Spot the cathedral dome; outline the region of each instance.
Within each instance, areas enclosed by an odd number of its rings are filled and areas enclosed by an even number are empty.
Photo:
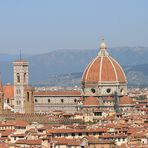
[[[91,95],[96,96],[94,95],[100,96],[104,95],[103,96],[114,94],[116,91],[118,94],[119,95],[126,95],[127,93],[127,82],[125,74],[122,68],[118,62],[113,58],[111,57],[107,51],[107,46],[104,40],[103,39],[100,45],[100,50],[98,54],[88,65],[83,73],[82,78],[82,91],[83,95],[89,96]]]
[[[87,83],[100,83],[104,82],[106,83],[111,82],[126,83],[126,77],[123,70],[117,61],[115,60],[110,56],[109,55],[106,49],[107,49],[107,47],[104,41],[105,40],[103,40],[100,45],[100,51],[97,57],[92,60],[86,68],[83,74],[82,78],[82,82]]]

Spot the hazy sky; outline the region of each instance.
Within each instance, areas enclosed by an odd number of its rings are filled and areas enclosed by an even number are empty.
[[[98,48],[99,41],[103,36],[110,47],[117,46],[148,46],[148,0],[0,0],[0,53],[18,53],[21,48],[23,53],[42,53],[57,49],[94,49]]]

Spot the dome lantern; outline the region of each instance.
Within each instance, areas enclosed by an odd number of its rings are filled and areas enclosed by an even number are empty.
[[[100,45],[100,50],[98,54],[98,56],[108,56],[109,55],[107,51],[107,46],[104,39],[102,39]]]

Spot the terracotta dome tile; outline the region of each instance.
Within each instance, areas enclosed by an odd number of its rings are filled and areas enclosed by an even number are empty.
[[[116,77],[114,69],[109,59],[109,57],[104,57],[103,59],[102,66],[101,81],[116,81]]]
[[[100,57],[98,55],[87,67],[83,74],[82,78],[82,82],[89,83],[90,83],[109,82],[107,81],[112,82],[119,82],[124,83],[122,82],[126,83],[126,78],[124,72],[121,67],[114,59],[109,56]]]

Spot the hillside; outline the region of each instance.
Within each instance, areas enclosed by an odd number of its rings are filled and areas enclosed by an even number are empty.
[[[79,74],[80,77],[75,79],[71,81],[71,78],[67,79],[65,83],[65,76],[78,73],[84,71],[84,70],[86,66],[91,60],[93,58],[97,55],[98,51],[99,50],[88,50],[70,49],[68,50],[64,49],[62,50],[58,50],[52,51],[48,53],[36,55],[27,55],[23,56],[27,60],[30,62],[29,68],[30,74],[30,83],[36,85],[40,84],[45,85],[60,85],[64,83],[66,85],[70,85],[77,84],[80,80],[81,74]],[[124,68],[128,78],[129,82],[130,85],[139,86],[148,85],[147,79],[148,75],[148,48],[146,47],[120,47],[116,48],[113,48],[109,49],[109,51],[110,55],[116,59],[121,65],[124,65]],[[11,55],[4,54],[0,55],[0,67],[2,74],[2,78],[4,83],[11,82],[13,81],[13,69],[12,60],[13,62],[15,58],[16,60],[17,55]],[[61,80],[64,79],[64,82]],[[58,82],[60,81],[61,83]]]

